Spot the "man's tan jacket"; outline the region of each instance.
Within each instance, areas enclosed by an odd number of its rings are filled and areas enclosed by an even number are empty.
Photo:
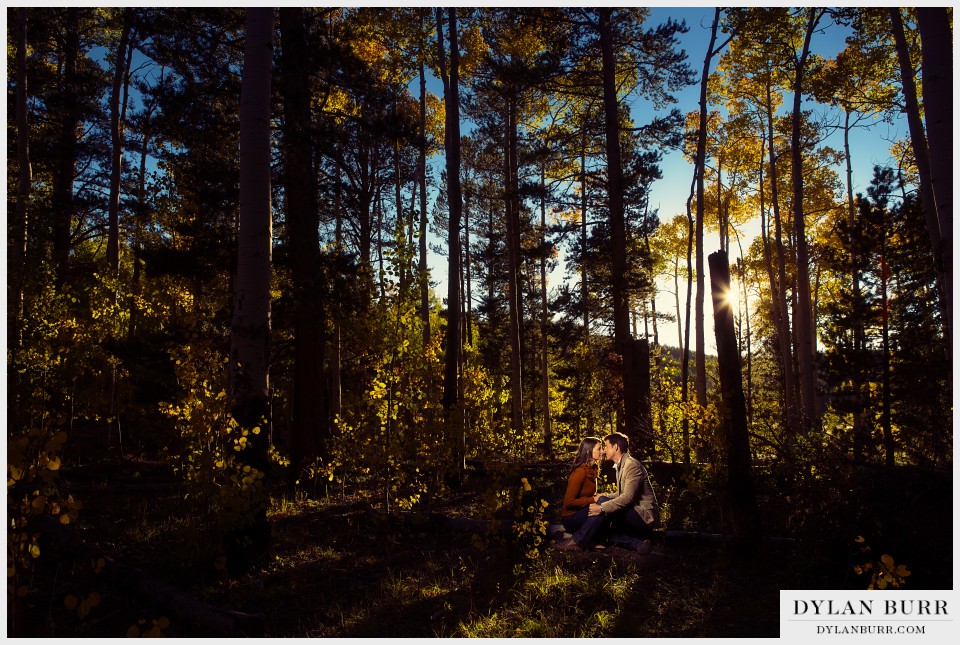
[[[639,516],[651,527],[655,527],[660,521],[660,511],[652,485],[645,467],[628,453],[622,455],[621,459],[616,468],[618,495],[600,505],[605,514],[610,514],[632,506]]]

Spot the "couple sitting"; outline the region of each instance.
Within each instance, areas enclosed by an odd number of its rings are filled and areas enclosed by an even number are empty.
[[[640,462],[629,454],[629,440],[623,433],[615,432],[605,437],[602,442],[594,437],[587,437],[581,443],[574,460],[565,495],[561,516],[564,529],[573,536],[562,539],[553,546],[558,549],[568,551],[603,549],[606,542],[645,554],[650,552],[653,528],[659,521],[659,507],[646,470]],[[600,456],[612,461],[616,472],[617,496],[596,495]]]

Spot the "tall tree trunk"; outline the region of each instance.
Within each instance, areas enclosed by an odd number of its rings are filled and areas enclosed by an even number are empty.
[[[284,111],[283,132],[283,151],[286,207],[286,234],[291,256],[291,277],[293,285],[294,333],[294,370],[291,441],[292,478],[299,478],[301,470],[315,457],[327,458],[328,421],[324,403],[323,340],[325,291],[320,283],[317,262],[319,251],[319,206],[317,194],[316,176],[313,172],[311,127],[309,50],[304,26],[305,18],[303,7],[284,7],[279,9],[281,44],[280,62]]]
[[[470,232],[470,210],[468,200],[465,200],[464,215],[464,248],[466,283],[465,298],[466,338],[467,344],[473,345],[472,306],[472,266]]]
[[[117,48],[114,75],[110,103],[111,139],[112,144],[110,188],[108,206],[108,228],[107,263],[111,272],[115,275],[119,272],[119,211],[123,145],[124,124],[121,118],[121,94],[124,84],[129,82],[127,65],[128,59],[127,50],[130,40],[132,25],[132,8],[123,8],[121,35]]]
[[[748,289],[746,275],[746,266],[741,274],[742,297],[742,301],[744,308],[743,317],[746,324],[746,388],[746,411],[748,426],[752,426],[753,420],[753,392],[752,369],[752,342],[750,322],[749,289]],[[744,256],[741,247],[741,260]]]
[[[580,159],[581,167],[580,171],[581,199],[581,295],[583,310],[584,341],[589,340],[589,296],[587,263],[588,223],[587,219],[588,213],[587,204],[586,151],[587,139],[586,132],[584,129]]]
[[[798,308],[794,313],[798,345],[801,399],[803,414],[803,428],[808,429],[819,423],[816,359],[817,354],[816,325],[813,316],[809,268],[809,254],[805,231],[805,219],[803,206],[804,184],[802,162],[804,149],[801,133],[801,121],[802,87],[812,34],[824,12],[822,9],[810,8],[801,55],[795,73],[793,91],[793,110],[791,138],[794,229],[797,260],[797,285],[796,292]]]
[[[79,20],[81,8],[69,7],[66,11],[63,57],[61,61],[63,70],[62,82],[63,110],[59,123],[58,139],[55,144],[56,148],[51,198],[53,215],[53,257],[55,269],[54,282],[56,290],[61,290],[67,282],[70,262],[71,231],[74,212],[74,182],[78,150],[78,130],[80,123],[78,99],[78,60],[80,53]]]
[[[627,266],[627,236],[624,207],[624,184],[622,158],[619,139],[620,128],[616,76],[616,59],[614,49],[614,28],[611,22],[612,10],[608,8],[598,9],[602,72],[603,96],[608,182],[608,204],[612,246],[612,289],[615,347],[622,357],[623,399],[623,413],[620,424],[632,442],[640,440],[641,430],[638,378],[633,369],[634,362],[631,355],[633,348],[629,325],[629,297],[626,278]]]
[[[425,348],[429,343],[431,334],[430,323],[429,294],[429,271],[427,263],[427,228],[426,161],[427,136],[426,131],[426,85],[424,59],[426,54],[425,45],[421,39],[420,46],[421,50],[419,75],[420,85],[420,123],[418,147],[418,177],[420,184],[419,268],[419,284],[421,301],[420,306],[420,314],[423,325],[423,344]],[[425,10],[421,10],[421,32],[423,25]]]
[[[510,322],[509,330],[510,336],[511,396],[511,429],[518,435],[523,432],[522,345],[522,300],[519,290],[520,256],[520,228],[518,192],[517,127],[517,99],[511,96],[508,100],[505,136],[505,192],[508,263],[508,306]]]
[[[729,265],[726,252],[720,251],[710,255],[708,259],[710,270],[722,405],[722,426],[725,436],[729,497],[734,540],[738,548],[746,553],[755,552],[760,536],[760,523],[753,483],[748,429],[739,353],[734,328],[733,314],[730,295],[730,280]]]
[[[890,273],[887,263],[887,226],[886,215],[884,215],[883,226],[883,236],[881,242],[880,271],[882,356],[881,373],[881,425],[883,441],[885,452],[885,465],[891,469],[895,463],[895,445],[892,433],[891,406],[890,370],[889,305],[889,283]]]
[[[676,257],[674,263],[674,285],[675,307],[678,335],[678,347],[682,351],[684,347],[683,332],[684,326],[681,314],[679,287],[679,257]]]
[[[704,255],[704,232],[705,200],[704,187],[707,117],[707,85],[710,65],[714,52],[721,9],[717,7],[711,29],[711,35],[702,69],[701,77],[697,147],[695,167],[700,170],[695,170],[697,179],[696,224],[696,301],[695,324],[696,328],[695,387],[697,402],[700,406],[706,406],[707,402],[706,379],[704,313],[705,288],[704,283],[705,274],[703,261]]]
[[[341,368],[342,362],[341,315],[339,306],[334,305],[334,311],[333,332],[331,342],[332,347],[330,389],[330,417],[331,421],[340,415],[342,407],[342,373]],[[334,215],[335,219],[335,248],[338,256],[344,253],[343,232],[342,193],[341,168],[338,161],[335,167]]]
[[[402,205],[401,188],[400,143],[399,136],[395,136],[393,148],[394,157],[395,195],[396,208],[395,212],[396,220],[395,226],[397,231],[396,237],[398,244],[405,239],[405,228]],[[399,292],[402,298],[406,292],[408,271],[407,254],[397,247],[397,260],[399,264]],[[394,118],[398,120],[397,111],[397,103],[400,97],[396,97],[394,103]]]
[[[445,71],[447,67],[442,29],[442,9],[436,8],[441,73],[444,86],[446,125],[445,144],[449,214],[448,239],[448,294],[444,389],[442,402],[445,412],[450,444],[453,448],[453,456],[457,479],[462,474],[464,466],[462,426],[457,405],[459,401],[459,384],[458,371],[461,347],[460,328],[460,283],[457,277],[460,272],[460,226],[462,210],[462,196],[460,180],[459,52],[457,26],[457,12],[455,8],[447,9],[449,27],[450,55],[449,76]]]
[[[769,151],[771,198],[771,209],[773,214],[775,237],[775,248],[777,256],[777,276],[776,285],[771,280],[771,295],[775,303],[774,310],[778,312],[778,344],[780,349],[785,398],[784,397],[787,426],[794,437],[799,433],[799,421],[800,413],[798,395],[794,375],[792,343],[790,332],[790,324],[786,296],[787,289],[786,270],[786,260],[783,241],[781,217],[779,203],[779,176],[774,134],[774,120],[770,82],[768,81],[766,88],[766,120]]]
[[[140,152],[140,158],[137,189],[137,202],[134,212],[134,231],[132,243],[133,249],[133,266],[129,314],[128,339],[133,340],[138,336],[140,316],[139,309],[136,302],[141,293],[142,233],[146,213],[148,209],[146,191],[147,162],[154,105],[151,104],[146,113],[141,134],[142,140]]]
[[[549,383],[549,338],[548,333],[549,317],[546,270],[546,250],[547,246],[546,233],[546,190],[545,167],[541,167],[540,179],[541,185],[540,213],[541,245],[543,249],[540,264],[541,310],[541,337],[542,341],[541,354],[541,401],[543,409],[543,445],[548,459],[553,457],[553,445],[550,406]]]
[[[856,211],[854,202],[852,160],[849,143],[850,123],[850,110],[844,110],[844,152],[846,171],[848,237],[851,272],[851,289],[852,299],[856,307],[861,300],[860,275],[860,259],[857,252],[856,235]],[[867,438],[863,406],[865,398],[863,375],[859,359],[849,366],[854,404],[853,415],[853,462],[862,462]],[[859,311],[853,318],[853,340],[854,354],[860,356],[865,349],[864,336],[864,322]]]
[[[889,13],[900,66],[903,93],[906,106],[907,122],[918,173],[920,199],[932,252],[936,276],[941,311],[946,322],[950,320],[948,304],[952,295],[948,293],[947,286],[951,282],[941,261],[940,250],[945,243],[937,210],[937,202],[933,187],[933,173],[927,139],[920,113],[913,68],[911,63],[902,20],[899,8],[890,8]],[[951,141],[947,150],[953,150]]]
[[[28,110],[27,66],[26,61],[27,39],[27,8],[17,8],[16,97],[18,184],[15,217],[12,228],[10,248],[10,266],[11,274],[8,284],[8,295],[10,311],[12,315],[11,339],[13,348],[19,348],[21,344],[21,322],[23,310],[23,295],[25,264],[27,249],[28,209],[30,200],[32,181],[32,168],[30,158],[30,138]]]
[[[376,167],[375,162],[371,160],[370,151],[362,144],[358,153],[358,158],[360,169],[360,186],[358,198],[359,204],[359,228],[358,252],[361,271],[367,271],[371,278],[373,271],[371,262],[372,230],[372,220],[376,202],[377,188],[374,176]],[[374,285],[370,283],[371,294]],[[364,301],[368,298],[365,292]]]
[[[953,57],[949,14],[946,7],[917,7],[918,29],[920,34],[923,78],[922,88],[931,173],[931,186],[935,201],[939,226],[940,244],[935,250],[935,263],[943,279],[943,289],[946,336],[948,344],[948,358],[952,353],[952,222],[953,160]]]
[[[685,305],[685,320],[683,326],[683,341],[681,347],[681,402],[684,406],[688,403],[689,375],[690,323],[693,274],[692,257],[695,234],[695,225],[691,209],[691,202],[694,197],[698,173],[703,169],[695,168],[689,196],[686,202],[686,211],[688,226],[688,234],[686,258],[687,262],[687,289]],[[684,415],[682,424],[684,463],[689,466],[691,462],[689,415]]]
[[[240,107],[240,223],[236,291],[231,332],[231,385],[232,413],[241,428],[250,430],[247,447],[238,458],[261,473],[267,472],[269,440],[264,422],[269,420],[270,295],[272,239],[271,196],[270,180],[271,164],[270,129],[274,15],[273,9],[248,8]],[[249,524],[242,523],[228,540],[227,551],[231,567],[236,570],[244,570],[264,562],[270,539],[270,529],[266,515],[266,496],[261,487],[252,506]]]

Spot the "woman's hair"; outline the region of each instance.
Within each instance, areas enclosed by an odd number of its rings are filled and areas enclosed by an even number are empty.
[[[576,469],[581,465],[592,461],[592,452],[595,446],[601,443],[601,439],[591,436],[583,439],[580,444],[573,461],[571,472]]]

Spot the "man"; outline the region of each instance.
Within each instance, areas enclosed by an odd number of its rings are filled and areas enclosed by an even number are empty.
[[[616,432],[604,437],[603,444],[604,456],[614,463],[617,485],[617,495],[612,498],[600,495],[595,496],[594,503],[590,504],[587,519],[583,525],[572,537],[557,543],[556,548],[563,550],[589,550],[603,547],[599,544],[607,532],[611,543],[645,554],[651,550],[650,538],[653,534],[653,527],[659,523],[660,515],[657,500],[646,470],[643,465],[629,454],[629,440],[624,434]]]

